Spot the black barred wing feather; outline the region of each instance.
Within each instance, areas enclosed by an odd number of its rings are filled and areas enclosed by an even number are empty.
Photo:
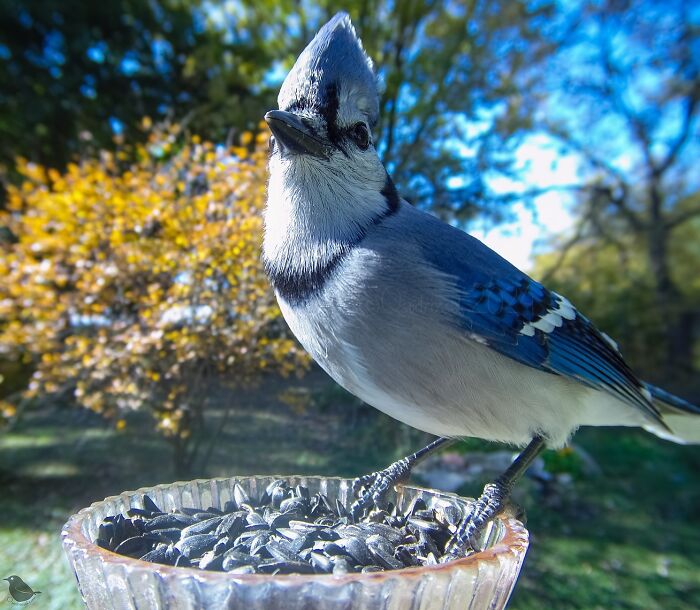
[[[590,387],[608,392],[641,409],[660,422],[658,412],[652,404],[649,392],[644,384],[637,378],[623,359],[614,342],[606,335],[602,333],[565,298],[541,285],[512,267],[503,265],[501,271],[508,270],[508,276],[493,278],[460,265],[460,275],[456,277],[461,315],[460,324],[472,338],[524,364],[543,371],[572,378]],[[440,270],[454,275],[454,267]]]

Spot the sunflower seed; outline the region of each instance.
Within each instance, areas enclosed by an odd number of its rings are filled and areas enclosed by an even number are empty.
[[[260,555],[262,551],[270,551],[266,547],[270,538],[272,534],[268,531],[263,531],[265,532],[261,532],[252,539],[250,546],[250,555]]]
[[[265,520],[261,515],[255,512],[250,512],[246,517],[246,521],[249,526],[261,526],[265,529],[269,527],[268,523]]]
[[[350,515],[345,506],[341,503],[339,499],[336,499],[335,502],[336,508],[336,512],[341,518],[345,517],[349,517]]]
[[[169,563],[167,557],[167,545],[160,545],[155,548],[139,558],[142,560],[157,563]]]
[[[312,545],[312,541],[310,536],[305,535],[289,542],[288,546],[290,550],[296,554],[300,553],[304,549]]]
[[[181,555],[180,551],[173,546],[174,545],[169,545],[166,551],[166,559],[168,564],[174,565],[177,558]]]
[[[422,556],[426,556],[430,553],[432,553],[436,556],[441,555],[440,551],[439,551],[437,546],[431,537],[427,535],[423,532],[420,532],[419,537],[418,548]]]
[[[206,551],[211,550],[214,545],[217,541],[217,537],[215,535],[207,534],[200,534],[198,535],[193,535],[182,539],[174,546],[179,550],[181,554],[185,556],[189,559],[195,557],[201,557]]]
[[[191,563],[189,559],[185,556],[184,555],[180,555],[175,562],[174,566],[179,567],[191,567]]]
[[[315,552],[311,552],[309,555],[310,562],[316,571],[322,573],[330,573],[333,569],[333,563],[330,558],[323,554]]]
[[[289,528],[275,528],[277,533],[286,539],[292,541],[304,536],[303,532]]]
[[[183,530],[179,530],[181,529],[174,527],[172,528],[168,528],[153,530],[150,533],[164,541],[171,542],[177,542],[180,538]]]
[[[151,550],[152,543],[147,540],[142,536],[135,536],[126,539],[118,544],[114,550],[114,552],[125,555],[134,556],[141,556]]]
[[[436,519],[445,525],[449,527],[457,528],[461,522],[462,518],[462,511],[454,505],[449,504],[440,506],[436,512]]]
[[[348,560],[344,557],[337,557],[333,559],[333,574],[337,575],[341,575],[349,573],[354,571],[353,567]]]
[[[235,538],[243,531],[245,522],[243,517],[239,513],[236,512],[225,515],[215,530],[215,535],[220,536],[227,535],[233,538]]]
[[[267,522],[272,529],[277,529],[288,526],[291,519],[291,515],[287,513],[270,512],[266,519]]]
[[[243,488],[242,488],[238,482],[234,486],[234,499],[239,507],[244,504],[250,504],[250,498]]]
[[[358,526],[369,534],[372,535],[378,535],[384,537],[389,542],[393,544],[399,544],[403,538],[404,534],[400,531],[383,523],[363,523]]]
[[[394,557],[404,565],[404,566],[409,567],[416,566],[420,565],[420,561],[413,555],[408,547],[400,545],[394,550]]]
[[[153,515],[152,511],[147,510],[138,508],[132,508],[127,511],[127,514],[131,517],[142,516],[149,517]]]
[[[294,490],[295,493],[297,497],[305,499],[308,502],[310,499],[310,494],[308,488],[305,487],[301,485],[297,485]]]
[[[327,526],[313,523],[309,523],[304,521],[298,520],[290,520],[289,527],[298,531],[303,532],[309,532],[323,530],[327,528]]]
[[[272,492],[271,497],[271,504],[275,509],[279,509],[283,500],[287,499],[287,490],[281,486],[277,486]]]
[[[377,535],[368,537],[367,541],[367,545],[370,553],[378,565],[379,565],[387,569],[399,569],[404,566],[401,562],[394,558],[394,547],[385,539]]]
[[[105,544],[109,546],[115,534],[115,528],[113,523],[109,522],[105,522],[99,525],[98,532],[98,540],[104,540]]]
[[[151,511],[153,513],[162,513],[161,509],[157,506],[151,497],[145,494],[142,499],[143,506],[145,510]]]
[[[186,538],[193,535],[206,534],[216,529],[222,521],[223,517],[212,517],[214,518],[209,518],[184,528],[182,531],[181,538]]]
[[[295,513],[301,515],[305,515],[307,511],[308,506],[308,502],[306,499],[297,497],[291,497],[284,500],[280,503],[280,511],[283,513]]]
[[[202,521],[211,519],[211,518],[219,516],[215,513],[214,513],[207,511],[201,511],[193,515],[198,521]]]
[[[222,509],[212,506],[205,508],[183,507],[165,514],[147,494],[141,498],[142,508],[136,507],[127,510],[127,516],[120,514],[105,517],[96,533],[96,544],[106,549],[156,563],[208,570],[226,571],[232,574],[347,573],[360,571],[366,573],[442,563],[445,559],[445,546],[463,518],[462,508],[446,499],[431,505],[423,497],[415,497],[402,509],[392,503],[365,513],[361,519],[353,520],[343,502],[320,493],[311,494],[305,485],[290,486],[283,478],[269,483],[259,497],[253,497],[237,482],[232,489],[233,499],[226,501]]]
[[[198,568],[205,570],[212,570],[219,571],[223,570],[223,555],[217,554],[213,551],[207,551],[201,558],[198,564]]]
[[[279,561],[298,561],[298,556],[290,549],[288,545],[281,541],[269,541],[266,545],[267,550],[271,556]]]
[[[224,553],[223,568],[224,570],[229,571],[234,568],[242,566],[251,566],[255,568],[261,563],[261,559],[239,551],[232,549]]]
[[[172,513],[159,515],[144,524],[145,531],[151,531],[159,529],[176,528],[183,529],[183,528],[197,523],[197,520],[190,516],[184,514]]]
[[[353,537],[345,539],[341,539],[334,544],[342,544],[345,550],[346,554],[350,556],[355,562],[355,564],[368,565],[372,560],[367,546],[364,541],[356,537]]]

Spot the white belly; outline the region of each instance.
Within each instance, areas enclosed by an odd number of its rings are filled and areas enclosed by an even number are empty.
[[[291,307],[282,299],[278,299],[284,317],[297,338],[324,370],[339,384],[372,406],[407,424],[435,435],[453,437],[476,437],[524,446],[537,434],[545,436],[552,447],[562,446],[579,425],[639,425],[642,418],[635,409],[602,392],[590,389],[576,381],[523,365],[468,337],[467,333],[445,321],[444,305],[416,280],[416,291],[412,296],[410,287],[403,287],[401,301],[396,296],[398,292],[390,287],[367,291],[367,281],[360,288],[347,282],[346,274],[338,273],[339,279],[331,279],[321,295],[300,306]]]

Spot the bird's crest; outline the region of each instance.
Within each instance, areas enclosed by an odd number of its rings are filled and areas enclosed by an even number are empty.
[[[278,98],[278,104],[280,109],[302,114],[306,111],[314,111],[326,116],[330,114],[335,118],[339,113],[341,123],[343,114],[353,115],[360,111],[372,126],[378,118],[378,95],[372,61],[366,54],[347,13],[340,12],[323,26],[301,54],[283,83]]]

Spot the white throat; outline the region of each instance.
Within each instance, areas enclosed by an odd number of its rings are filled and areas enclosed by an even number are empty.
[[[265,229],[263,245],[263,254],[267,264],[279,268],[293,268],[302,272],[323,265],[363,234],[365,229],[386,209],[386,200],[381,193],[386,177],[373,183],[371,178],[379,172],[360,167],[353,171],[347,166],[336,169],[333,164],[311,159],[296,158],[292,160],[275,155],[270,159],[270,175],[267,205],[265,211]]]

